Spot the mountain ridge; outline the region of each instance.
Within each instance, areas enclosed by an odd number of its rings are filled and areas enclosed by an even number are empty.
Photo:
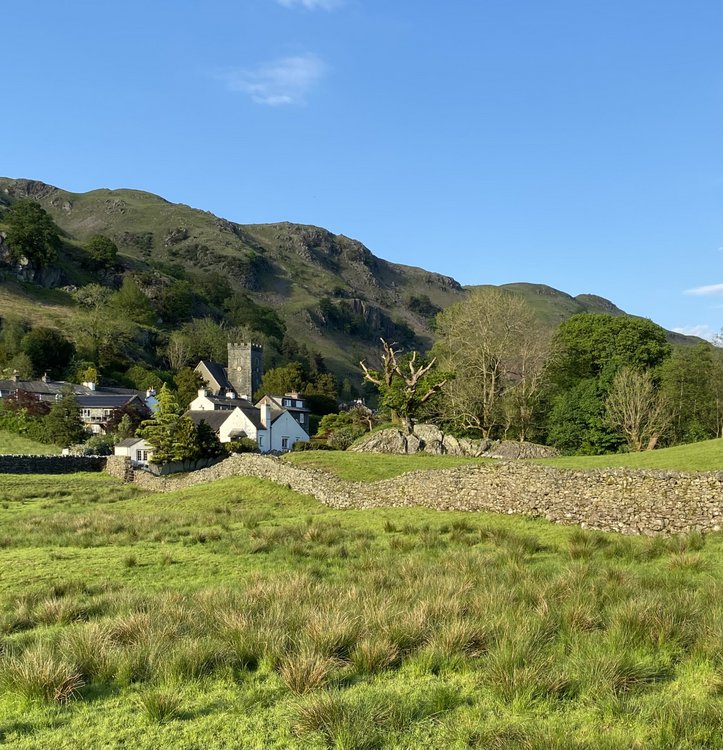
[[[36,201],[46,209],[61,231],[68,251],[60,264],[61,276],[53,286],[81,285],[89,279],[73,265],[73,256],[93,234],[105,234],[117,244],[125,271],[152,271],[162,274],[222,274],[233,288],[249,296],[254,302],[277,310],[290,335],[321,353],[338,374],[355,373],[358,361],[376,354],[379,336],[401,338],[407,345],[425,349],[432,343],[432,319],[436,312],[464,298],[467,289],[452,277],[379,258],[360,241],[316,226],[289,222],[241,224],[142,190],[101,188],[77,194],[37,180],[0,178],[0,209],[24,197]],[[546,322],[554,326],[573,313],[588,311],[626,314],[610,301],[592,294],[572,296],[550,287],[523,282],[501,286],[524,295]],[[669,332],[670,337],[688,338]]]

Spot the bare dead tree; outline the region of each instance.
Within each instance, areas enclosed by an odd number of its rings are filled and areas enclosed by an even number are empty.
[[[641,372],[629,367],[623,367],[614,378],[606,404],[607,417],[610,424],[623,433],[632,451],[650,450],[654,448],[659,438],[670,422],[670,410],[665,400],[655,387],[652,376],[649,372]]]
[[[404,365],[400,364],[398,358],[401,350],[395,349],[396,344],[387,342],[382,338],[382,370],[371,370],[363,360],[360,363],[365,381],[375,384],[380,390],[383,402],[401,419],[408,434],[413,430],[414,419],[420,407],[427,402],[442,389],[447,382],[446,378],[428,379],[436,364],[436,357],[428,362],[418,361],[418,352],[414,351]]]

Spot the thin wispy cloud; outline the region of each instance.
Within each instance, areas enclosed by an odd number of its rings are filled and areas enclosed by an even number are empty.
[[[723,294],[723,284],[713,284],[711,285],[707,285],[685,290],[685,293],[698,296],[702,296],[716,294]]]
[[[710,326],[706,324],[702,324],[700,325],[685,326],[673,328],[673,331],[679,333],[686,335],[695,336],[711,341],[719,333]]]
[[[342,6],[345,0],[276,0],[277,3],[282,6],[288,8],[295,8],[299,7],[308,10],[324,10],[329,11]]]
[[[254,102],[271,106],[279,106],[305,103],[307,97],[326,72],[326,67],[322,60],[312,53],[282,58],[272,62],[261,64],[253,68],[246,68],[226,73],[223,77],[231,91],[244,93],[250,96]]]

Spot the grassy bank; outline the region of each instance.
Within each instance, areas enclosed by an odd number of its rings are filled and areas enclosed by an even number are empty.
[[[0,454],[31,455],[60,454],[61,450],[59,446],[45,444],[39,443],[19,435],[6,431],[0,430]]]
[[[662,539],[622,538],[518,518],[414,509],[336,511],[270,483],[240,477],[164,495],[147,494],[98,474],[66,477],[4,477],[0,490],[0,681],[0,741],[11,748],[156,747],[453,748],[723,748],[723,628],[721,536]]]
[[[370,453],[361,453],[341,451],[309,451],[287,454],[284,459],[302,468],[321,469],[335,474],[349,481],[377,481],[394,477],[410,471],[452,468],[463,465],[474,465],[489,459],[479,459],[453,456],[425,454],[401,455]]]
[[[723,438],[638,453],[617,454],[596,456],[578,456],[539,460],[538,462],[562,468],[585,469],[619,467],[642,469],[680,471],[723,471]]]

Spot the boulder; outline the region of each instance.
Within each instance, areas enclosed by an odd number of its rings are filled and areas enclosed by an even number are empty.
[[[405,435],[400,431],[396,429],[390,428],[371,434],[366,438],[362,440],[349,450],[357,452],[375,452],[384,453],[403,454],[407,452],[407,440]]]
[[[424,445],[436,442],[441,444],[443,442],[444,436],[441,430],[436,425],[430,424],[418,424],[414,426],[413,432],[416,436]]]

